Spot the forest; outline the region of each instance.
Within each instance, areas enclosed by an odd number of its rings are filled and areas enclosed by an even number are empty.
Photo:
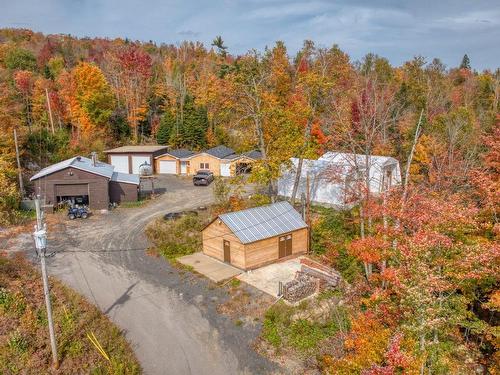
[[[404,183],[379,197],[372,196],[361,181],[354,200],[358,202],[346,220],[352,237],[339,236],[324,217],[314,221],[318,258],[350,274],[350,330],[342,336],[343,353],[323,355],[322,362],[326,372],[377,374],[414,373],[444,374],[483,371],[499,374],[500,318],[499,176],[500,168],[500,70],[474,71],[467,55],[453,67],[447,67],[437,58],[414,57],[399,66],[392,66],[386,58],[369,53],[360,61],[354,61],[336,45],[327,48],[306,40],[299,52],[291,56],[282,41],[260,52],[253,50],[238,56],[232,54],[218,36],[209,47],[195,41],[170,45],[124,39],[78,38],[67,35],[45,35],[25,29],[0,29],[0,226],[20,221],[19,204],[22,194],[19,188],[13,133],[17,132],[26,191],[30,194],[29,178],[37,169],[77,154],[86,155],[119,145],[156,143],[199,150],[224,143],[238,152],[261,150],[263,158],[252,170],[251,180],[265,187],[270,196],[276,195],[276,181],[291,157],[315,159],[329,150],[394,157],[401,163]]]

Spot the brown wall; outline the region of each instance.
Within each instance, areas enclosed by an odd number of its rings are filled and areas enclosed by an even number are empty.
[[[85,171],[70,167],[64,169],[41,178],[35,181],[35,194],[40,194],[41,197],[45,199],[46,204],[53,205],[57,204],[56,193],[56,185],[65,185],[62,191],[69,193],[73,192],[76,195],[80,195],[82,191],[82,184],[88,184],[89,205],[91,209],[107,209],[109,204],[108,183],[108,178]],[[81,185],[72,187],[75,184]]]
[[[125,183],[121,182],[111,181],[109,184],[109,196],[110,202],[116,203],[138,201],[138,186],[134,184]]]
[[[279,259],[279,236],[273,237],[247,244],[242,244],[240,241],[222,221],[216,219],[204,229],[202,233],[203,243],[203,253],[222,261],[224,260],[223,245],[223,240],[230,240],[231,260],[231,264],[242,269],[252,269],[275,262]],[[304,228],[292,232],[292,255],[295,256],[307,252],[308,233],[308,229]]]
[[[204,229],[202,233],[203,243],[203,253],[213,257],[222,261],[224,261],[223,246],[223,240],[227,240],[230,242],[231,264],[241,269],[245,269],[245,264],[244,247],[239,240],[230,230],[225,224],[218,219],[216,219]]]
[[[246,269],[253,269],[273,262],[279,259],[279,238],[282,235],[250,243],[245,245],[245,259]],[[307,227],[292,232],[292,255],[295,256],[307,252],[308,231]]]

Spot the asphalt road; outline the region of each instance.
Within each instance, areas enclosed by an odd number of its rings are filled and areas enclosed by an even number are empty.
[[[55,257],[49,258],[49,273],[84,295],[104,312],[122,329],[133,348],[146,374],[253,374],[282,373],[275,365],[253,351],[251,347],[260,330],[258,323],[247,323],[240,327],[227,317],[217,313],[216,306],[229,298],[225,288],[214,287],[207,279],[174,269],[164,260],[148,256],[144,250],[149,245],[143,231],[146,224],[159,215],[172,211],[192,208],[208,204],[212,199],[212,188],[194,187],[187,181],[172,177],[166,181],[167,191],[157,199],[141,208],[121,208],[106,214],[93,216],[86,220],[64,221],[49,238],[48,251],[56,251]],[[32,251],[32,240],[29,235],[22,235],[17,243],[26,250]]]

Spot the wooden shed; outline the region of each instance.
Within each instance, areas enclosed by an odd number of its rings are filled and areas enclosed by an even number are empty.
[[[205,254],[244,270],[254,269],[283,259],[294,257],[307,252],[308,246],[308,228],[298,212],[287,202],[279,202],[274,204],[223,214],[218,216],[202,230],[203,250]]]
[[[139,174],[139,166],[146,162],[152,167],[154,173],[157,173],[154,161],[157,157],[166,153],[168,149],[168,146],[156,145],[133,145],[129,146],[124,146],[104,151],[106,154],[108,159],[108,163],[114,166],[116,171],[122,173],[135,174]]]

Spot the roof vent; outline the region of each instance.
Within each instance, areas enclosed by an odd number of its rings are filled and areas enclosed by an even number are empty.
[[[76,159],[77,161],[81,161],[81,156],[77,156]]]
[[[96,167],[97,163],[97,154],[94,150],[91,154],[92,166],[95,167]]]

